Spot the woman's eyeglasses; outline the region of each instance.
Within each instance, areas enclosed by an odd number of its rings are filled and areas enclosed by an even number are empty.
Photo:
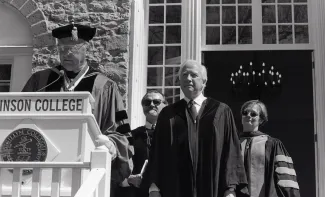
[[[162,102],[161,100],[157,99],[152,100],[148,99],[144,99],[146,100],[143,100],[142,105],[147,107],[151,105],[152,101],[155,106],[159,106]]]
[[[260,115],[253,111],[244,110],[246,111],[242,111],[242,115],[245,116],[251,115],[249,116],[253,118],[254,118]]]

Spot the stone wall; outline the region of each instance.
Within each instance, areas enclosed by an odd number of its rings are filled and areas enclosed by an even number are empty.
[[[69,24],[72,15],[76,23],[86,24],[97,28],[97,32],[90,44],[87,56],[88,61],[90,65],[104,72],[117,83],[124,98],[126,101],[128,71],[129,63],[129,28],[131,0],[0,0],[2,2],[14,7],[18,10],[25,16],[31,27],[34,37],[33,72],[52,66],[58,65],[59,61],[55,44],[55,40],[51,35],[51,30],[59,26]]]

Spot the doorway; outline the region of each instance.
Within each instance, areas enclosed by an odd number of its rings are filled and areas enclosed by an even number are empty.
[[[311,51],[235,51],[231,52],[227,51],[210,52],[203,52],[203,61],[208,71],[208,80],[205,95],[216,99],[229,105],[233,112],[238,130],[242,130],[241,123],[240,107],[245,101],[253,99],[259,99],[266,104],[270,121],[260,130],[282,141],[293,160],[300,188],[301,196],[316,197],[315,172],[314,126],[312,60]],[[233,85],[230,80],[231,74],[236,72],[240,66],[248,66],[251,61],[254,66],[260,66],[263,62],[268,65],[272,65],[282,74],[281,85],[277,91],[265,91],[258,94],[245,94],[245,92],[234,92]]]

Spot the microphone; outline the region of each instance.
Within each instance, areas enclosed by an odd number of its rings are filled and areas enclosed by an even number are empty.
[[[39,92],[50,86],[56,82],[62,77],[64,77],[64,70],[59,70],[55,68],[53,69],[51,69],[59,75],[58,78],[53,81],[45,86],[36,91],[37,92]]]

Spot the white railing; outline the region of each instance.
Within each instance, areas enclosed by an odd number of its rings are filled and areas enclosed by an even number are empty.
[[[105,147],[99,147],[91,152],[91,162],[0,162],[0,196],[10,196],[14,197],[27,196],[36,197],[47,196],[56,197],[63,196],[86,197],[110,197],[110,186],[111,164],[111,159],[110,155]],[[71,188],[69,195],[64,195],[60,194],[61,174],[62,169],[72,169]],[[9,168],[13,170],[12,187],[11,194],[3,191],[1,171],[4,167],[5,169]],[[28,191],[29,194],[22,194],[21,188],[22,188],[22,169],[33,169],[32,178],[31,191]],[[46,192],[42,191],[41,183],[42,169],[52,169],[52,175],[50,191]],[[91,170],[82,182],[83,177],[82,170]]]

